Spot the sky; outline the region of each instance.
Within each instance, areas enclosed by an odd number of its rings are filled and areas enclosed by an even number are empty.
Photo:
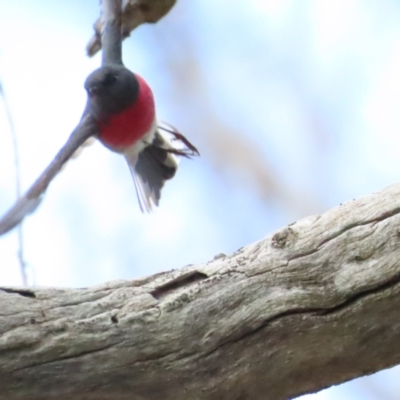
[[[40,207],[23,225],[23,249],[30,284],[63,287],[84,287],[115,279],[128,279],[210,260],[218,253],[231,253],[238,248],[261,239],[288,223],[311,214],[318,214],[338,204],[381,189],[400,180],[400,76],[400,2],[393,0],[303,0],[219,0],[179,0],[172,11],[157,24],[139,27],[123,45],[125,65],[145,77],[154,91],[159,119],[177,126],[200,150],[200,159],[181,161],[178,175],[164,187],[159,209],[151,215],[141,214],[130,174],[123,158],[95,143],[70,162],[51,184]],[[22,189],[26,190],[49,163],[79,121],[86,99],[83,83],[87,75],[101,64],[99,54],[90,60],[85,54],[85,46],[92,34],[92,25],[99,13],[98,1],[84,2],[73,0],[67,2],[15,0],[0,0],[0,79],[12,116],[18,141]],[[400,371],[396,368],[303,398],[314,400],[399,398],[395,383]],[[0,99],[0,215],[15,201],[15,177],[12,138],[3,103]],[[14,232],[0,239],[0,281],[2,285],[21,285],[17,236]]]

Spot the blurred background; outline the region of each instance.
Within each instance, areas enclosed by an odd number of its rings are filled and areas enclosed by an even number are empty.
[[[129,279],[190,264],[205,262],[222,252],[228,254],[242,246],[258,240],[287,224],[308,215],[320,213],[338,204],[381,189],[400,180],[400,2],[396,0],[218,0],[179,0],[171,12],[156,25],[140,26],[124,43],[124,59],[127,67],[144,76],[155,92],[159,119],[177,126],[200,150],[201,159],[182,160],[177,175],[163,190],[160,208],[152,216],[140,213],[132,180],[124,159],[95,143],[68,164],[51,185],[40,208],[23,224],[23,252],[29,284],[45,286],[82,287],[116,279]],[[0,80],[4,95],[0,100],[0,215],[15,201],[15,183],[13,138],[6,112],[7,105],[12,115],[19,151],[22,189],[26,190],[48,164],[79,121],[86,100],[83,84],[86,76],[101,64],[99,55],[89,60],[85,54],[85,46],[92,34],[92,25],[99,13],[99,1],[0,0]],[[399,367],[302,398],[311,400],[382,399],[400,399]],[[0,238],[0,285],[21,285],[17,233]]]

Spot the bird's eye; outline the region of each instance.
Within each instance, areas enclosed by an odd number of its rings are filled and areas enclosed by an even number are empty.
[[[117,76],[114,74],[110,74],[106,75],[104,82],[109,85],[115,83],[117,80]]]

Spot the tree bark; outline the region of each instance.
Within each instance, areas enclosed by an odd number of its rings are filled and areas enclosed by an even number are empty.
[[[118,281],[87,289],[0,288],[0,399],[89,399],[204,400],[287,399],[395,365],[400,362],[400,183],[380,192],[337,207],[321,215],[303,219],[254,244],[249,245],[228,256],[220,255],[205,265],[196,265],[132,281]]]

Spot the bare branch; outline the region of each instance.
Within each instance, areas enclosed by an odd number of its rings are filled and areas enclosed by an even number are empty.
[[[88,289],[70,290],[0,288],[0,399],[115,400],[129,399],[150,400],[229,400],[234,399],[273,400],[288,399],[400,363],[400,335],[398,312],[400,305],[400,183],[381,192],[337,207],[320,216],[309,217],[287,227],[257,243],[248,246],[229,256],[220,255],[211,262],[132,281],[119,281]]]
[[[55,177],[62,167],[74,153],[80,145],[84,143],[86,139],[97,134],[97,128],[92,117],[87,114],[82,117],[80,124],[76,127],[67,141],[49,165],[29,189],[0,220],[0,236],[6,233],[16,226],[23,220],[25,216],[36,210],[42,199],[43,195],[51,181]]]
[[[21,183],[20,170],[19,153],[18,142],[14,122],[12,116],[11,110],[1,82],[0,80],[0,94],[3,98],[3,102],[11,134],[14,154],[14,168],[15,178],[16,200],[18,201],[21,196]],[[28,283],[26,271],[26,264],[24,258],[23,227],[21,223],[18,227],[18,250],[17,255],[20,267],[21,276],[23,285],[27,286]]]
[[[144,23],[155,23],[170,11],[177,0],[124,0],[122,4],[123,11],[122,12],[122,35],[123,39],[129,36],[132,31],[140,25]],[[101,19],[99,18],[94,25],[95,34],[90,40],[86,48],[88,56],[92,56],[98,52],[101,48]]]
[[[101,42],[103,46],[102,59],[102,64],[103,66],[111,64],[118,64],[122,65],[122,45],[121,22],[121,16],[122,0],[102,0],[102,12],[101,23],[102,25]]]

